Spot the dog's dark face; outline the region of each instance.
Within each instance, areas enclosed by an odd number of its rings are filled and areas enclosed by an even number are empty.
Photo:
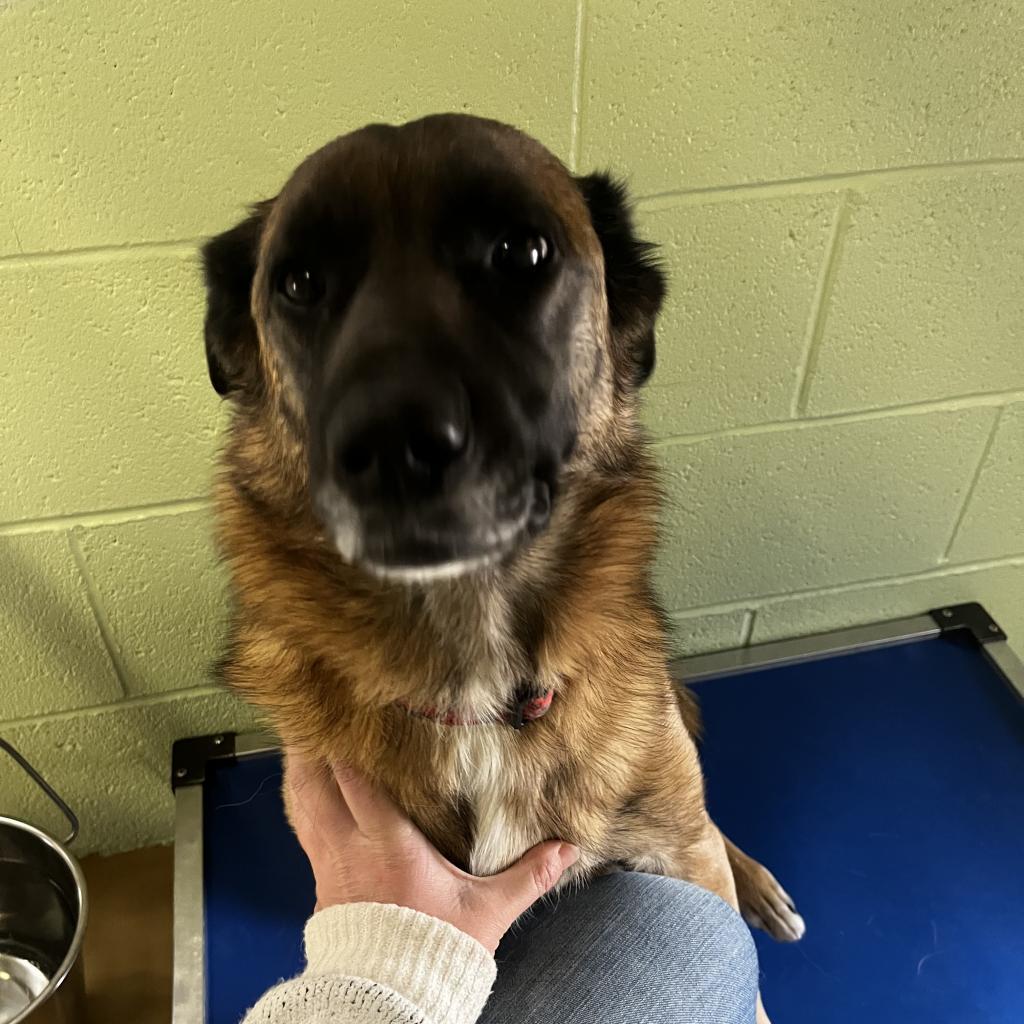
[[[396,127],[371,126],[332,142],[301,165],[278,196],[203,249],[209,301],[206,330],[208,364],[214,386],[252,408],[272,408],[306,454],[304,478],[312,505],[343,558],[384,576],[413,579],[452,575],[501,560],[546,527],[568,467],[580,461],[623,397],[643,382],[653,366],[653,324],[664,286],[646,246],[634,237],[622,190],[602,177],[575,180],[541,145],[502,124],[450,114]]]

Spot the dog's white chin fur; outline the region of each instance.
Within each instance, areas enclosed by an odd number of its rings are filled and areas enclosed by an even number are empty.
[[[471,558],[454,560],[438,564],[421,566],[382,565],[364,561],[359,562],[361,567],[378,578],[390,581],[411,584],[428,584],[440,581],[454,579],[491,566],[498,560],[500,554],[488,554]]]
[[[413,585],[422,585],[459,578],[494,565],[513,548],[525,530],[528,518],[527,509],[517,521],[497,525],[484,537],[485,543],[494,545],[483,554],[426,565],[382,564],[366,558],[361,518],[356,508],[333,488],[330,497],[330,535],[339,554],[346,562],[358,566],[379,579]]]
[[[413,585],[422,585],[461,577],[495,564],[506,550],[504,546],[493,551],[469,558],[460,558],[429,565],[395,565],[379,563],[360,557],[361,539],[358,529],[338,526],[333,532],[333,538],[336,549],[345,561],[358,566],[379,579]]]

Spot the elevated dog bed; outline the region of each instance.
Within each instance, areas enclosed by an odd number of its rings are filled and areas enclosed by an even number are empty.
[[[861,1024],[865,1019],[906,1024],[1018,1024],[1024,1013],[1024,670],[983,608],[973,605],[938,610],[933,615],[681,661],[673,667],[696,687],[705,717],[704,761],[710,810],[728,835],[771,869],[795,899],[809,930],[800,944],[780,945],[757,932],[765,1005],[779,1024]],[[267,742],[257,737],[218,736],[186,740],[176,746],[174,774],[178,812],[175,890],[175,1024],[233,1024],[270,985],[302,969],[301,928],[313,904],[312,877],[280,807],[280,758]]]

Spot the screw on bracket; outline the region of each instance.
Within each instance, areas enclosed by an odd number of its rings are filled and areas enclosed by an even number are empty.
[[[172,750],[171,788],[204,783],[208,763],[215,760],[233,760],[235,753],[235,733],[225,733],[178,740],[174,744]]]
[[[982,644],[1006,640],[1006,634],[982,605],[976,602],[970,602],[933,610],[930,614],[943,634],[967,630],[977,643]]]

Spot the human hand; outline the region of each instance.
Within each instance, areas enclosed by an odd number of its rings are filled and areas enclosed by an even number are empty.
[[[343,765],[318,765],[289,752],[285,760],[285,792],[292,824],[310,862],[316,882],[317,910],[339,904],[367,902],[403,905],[447,922],[469,935],[493,954],[504,933],[526,909],[553,887],[579,855],[577,847],[556,841],[546,841],[530,849],[518,862],[497,876],[479,877],[468,874],[447,861],[388,796],[359,773]]]

